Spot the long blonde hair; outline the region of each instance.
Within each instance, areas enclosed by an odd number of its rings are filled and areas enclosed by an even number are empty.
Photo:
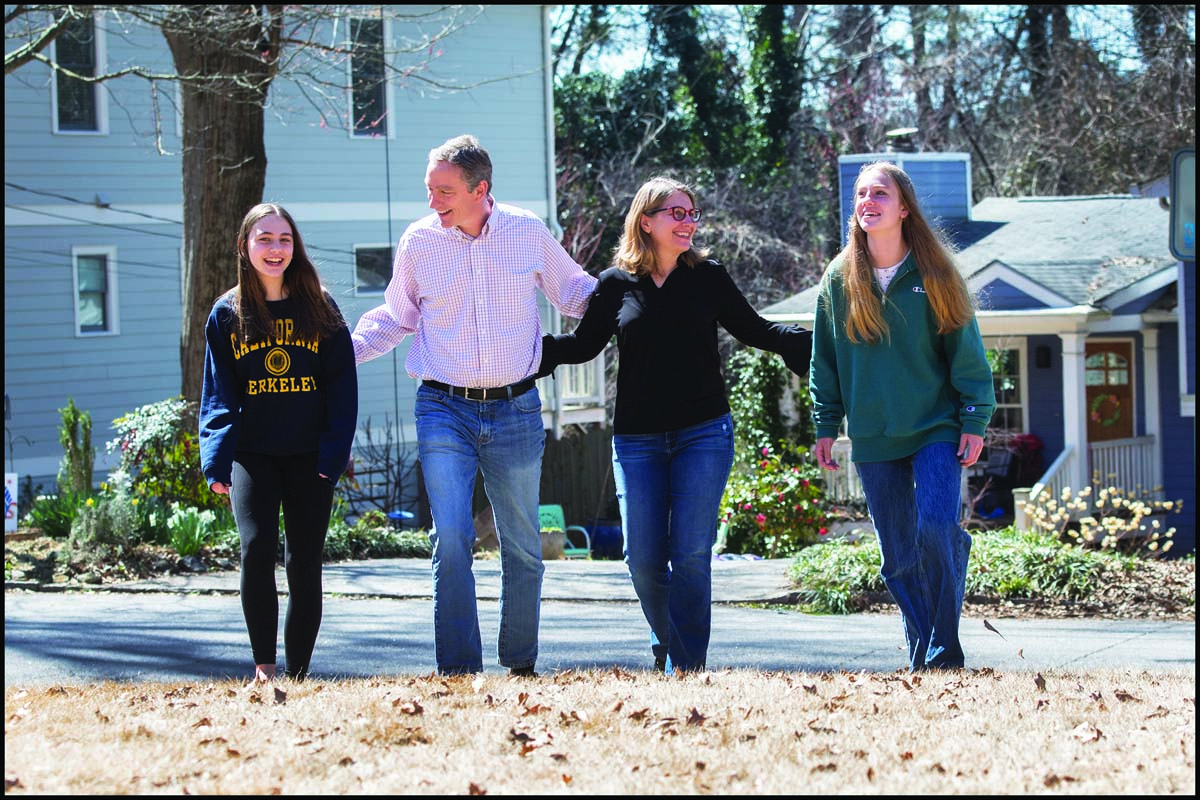
[[[642,215],[648,210],[660,206],[672,193],[679,191],[687,195],[693,206],[697,206],[696,193],[684,184],[664,176],[655,176],[644,183],[636,193],[625,218],[623,231],[614,255],[614,265],[620,269],[640,277],[655,273],[657,260],[652,247],[649,233],[642,229],[640,223]],[[708,250],[692,247],[677,258],[680,265],[694,268],[708,256]]]
[[[868,173],[880,172],[888,176],[897,188],[901,205],[909,213],[901,221],[901,236],[915,258],[928,298],[938,324],[938,334],[947,334],[968,324],[974,315],[974,302],[965,281],[955,265],[951,248],[926,220],[920,209],[911,179],[905,171],[892,162],[878,161],[862,166],[855,183],[855,196],[859,185]],[[851,342],[878,343],[888,335],[888,327],[884,319],[882,303],[875,293],[872,272],[874,266],[870,256],[866,234],[859,225],[856,212],[852,212],[849,219],[849,234],[847,244],[834,263],[841,261],[846,300],[846,335]]]

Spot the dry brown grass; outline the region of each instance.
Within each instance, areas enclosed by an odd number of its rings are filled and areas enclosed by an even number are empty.
[[[1053,793],[1090,794],[1195,794],[1195,678],[1192,672],[997,673],[987,669],[950,674],[782,673],[723,671],[678,678],[616,670],[563,673],[521,681],[498,675],[445,679],[434,676],[259,686],[234,683],[101,685],[5,690],[5,794],[49,793],[288,794],[756,794],[760,793],[937,794]]]

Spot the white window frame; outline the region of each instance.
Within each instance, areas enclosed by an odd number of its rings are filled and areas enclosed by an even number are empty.
[[[96,130],[63,130],[59,128],[58,99],[57,89],[58,83],[57,76],[52,74],[50,82],[51,114],[52,133],[56,135],[71,136],[108,136],[109,130],[108,93],[99,82],[92,85],[96,106]],[[95,52],[95,75],[103,75],[107,68],[107,41],[106,30],[99,22],[97,14],[93,13],[92,18]],[[50,58],[57,64],[57,51],[56,44],[52,42]]]
[[[1030,418],[1028,384],[1029,376],[1028,341],[1027,337],[1009,336],[998,337],[984,337],[983,342],[985,350],[1016,350],[1019,356],[1018,383],[1018,390],[1019,402],[1003,404],[1003,408],[1017,408],[1021,409],[1022,428],[1018,433],[1030,433]],[[997,399],[996,410],[1002,406]]]
[[[353,81],[353,43],[350,38],[352,29],[351,19],[372,19],[368,17],[360,17],[348,16],[346,20],[347,52],[351,54],[346,60],[346,93],[348,130],[348,137],[353,140],[371,140],[385,138],[396,139],[394,112],[396,107],[394,102],[392,77],[387,65],[388,43],[392,41],[392,19],[382,18],[382,57],[384,61],[384,99],[387,124],[387,132],[382,136],[376,133],[360,133],[355,130],[354,94]]]
[[[119,307],[118,292],[117,247],[110,246],[80,245],[72,247],[72,282],[73,286],[72,299],[75,334],[76,338],[87,338],[119,335],[120,331],[119,319],[117,312]],[[79,308],[80,292],[79,269],[79,256],[106,256],[106,286],[105,309],[106,319],[109,323],[109,329],[102,331],[83,331]]]
[[[359,249],[386,249],[389,255],[388,262],[391,266],[394,255],[394,246],[389,243],[381,243],[377,244],[353,244],[354,260],[354,296],[359,297],[382,297],[387,285],[390,281],[390,273],[387,281],[385,281],[384,288],[379,290],[365,290],[360,287],[359,278],[357,270],[357,257]]]

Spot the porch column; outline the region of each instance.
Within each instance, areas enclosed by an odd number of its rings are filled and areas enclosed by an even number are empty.
[[[1066,482],[1075,493],[1090,485],[1089,464],[1089,453],[1087,433],[1085,366],[1085,348],[1086,334],[1076,332],[1058,333],[1062,342],[1063,406],[1064,444],[1074,445],[1076,455],[1067,471]]]
[[[1144,370],[1145,434],[1153,437],[1152,454],[1152,487],[1142,487],[1153,492],[1163,484],[1162,449],[1161,401],[1159,384],[1158,335],[1158,328],[1148,328],[1141,331],[1144,356]],[[1155,497],[1159,496],[1162,492],[1156,492]]]

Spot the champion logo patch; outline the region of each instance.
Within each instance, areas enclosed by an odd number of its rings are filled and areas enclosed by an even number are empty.
[[[915,293],[926,293],[924,288],[920,286],[914,286],[912,290]]]
[[[975,406],[967,406],[965,410],[968,412],[973,412],[977,409]]]

